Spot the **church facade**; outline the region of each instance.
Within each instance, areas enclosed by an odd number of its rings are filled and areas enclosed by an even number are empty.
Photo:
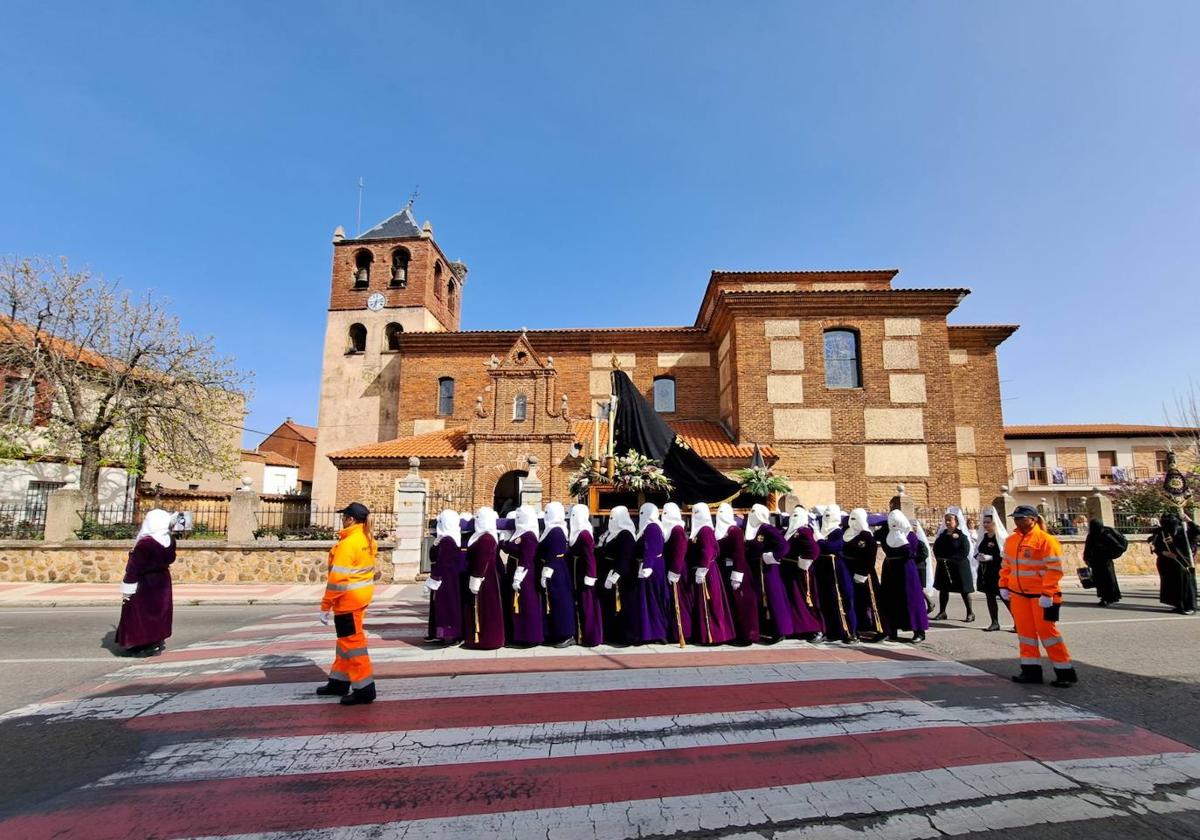
[[[901,482],[918,505],[979,507],[998,494],[1007,477],[996,348],[1017,329],[1011,325],[951,325],[946,320],[970,290],[963,288],[903,288],[893,285],[897,270],[712,271],[692,324],[678,327],[461,331],[458,324],[468,269],[441,252],[428,222],[420,228],[407,208],[354,240],[335,233],[330,301],[325,342],[313,498],[319,508],[359,500],[376,509],[391,509],[396,480],[408,474],[410,457],[416,456],[435,496],[466,511],[512,497],[534,455],[545,498],[569,502],[568,478],[607,433],[604,417],[611,369],[618,365],[684,441],[724,472],[746,466],[757,443],[775,472],[787,475],[801,502],[883,510]]]

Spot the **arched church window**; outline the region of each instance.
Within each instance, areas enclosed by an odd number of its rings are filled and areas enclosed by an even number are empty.
[[[408,269],[411,257],[407,249],[403,248],[397,248],[392,252],[391,263],[391,274],[390,285],[395,288],[406,288],[408,279]]]
[[[654,379],[653,389],[654,407],[656,412],[663,413],[674,413],[676,409],[676,383],[674,378],[669,376],[661,376]]]
[[[437,412],[439,416],[449,416],[453,415],[454,407],[454,400],[455,382],[453,378],[449,377],[441,377],[438,381],[438,410]]]
[[[524,422],[527,418],[527,405],[528,401],[525,393],[518,393],[514,399],[513,408],[513,422]]]
[[[442,281],[443,271],[442,264],[438,260],[434,266],[434,287],[435,295],[440,301],[443,297],[443,285]]]
[[[385,334],[386,350],[394,352],[399,350],[400,337],[403,332],[403,327],[398,323],[393,322],[388,324],[385,329]]]
[[[356,252],[355,257],[354,289],[364,289],[369,286],[370,278],[370,272],[373,261],[373,255],[369,250],[363,249]]]
[[[861,363],[859,337],[857,330],[843,328],[837,328],[824,331],[824,355],[826,386],[832,389],[862,388]]]
[[[447,283],[447,298],[449,311],[452,313],[456,310],[456,289],[454,281],[452,280]]]
[[[367,329],[362,323],[353,323],[349,329],[349,353],[362,353],[366,351],[367,335]]]

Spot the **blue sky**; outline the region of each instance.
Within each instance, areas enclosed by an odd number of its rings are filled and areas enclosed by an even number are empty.
[[[128,286],[168,293],[190,330],[211,335],[257,377],[248,427],[268,431],[287,415],[315,422],[333,228],[355,224],[357,178],[364,177],[363,228],[399,209],[418,183],[417,220],[431,219],[443,250],[472,269],[464,297],[465,328],[690,324],[710,269],[899,267],[901,286],[966,286],[974,289],[951,322],[1017,322],[1024,326],[1000,351],[1006,422],[1158,422],[1196,367],[1200,248],[1200,50],[1200,4],[1190,3],[324,3],[106,3],[8,3],[1,12],[0,253],[64,255]]]

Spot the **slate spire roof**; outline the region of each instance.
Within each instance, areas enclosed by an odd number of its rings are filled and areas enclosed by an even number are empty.
[[[381,222],[355,238],[359,240],[372,240],[420,237],[421,229],[411,212],[410,207],[406,206],[404,208],[387,219]]]

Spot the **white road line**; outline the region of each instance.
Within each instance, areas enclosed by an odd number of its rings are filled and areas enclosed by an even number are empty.
[[[981,670],[957,662],[933,660],[892,661],[884,660],[854,663],[828,662],[731,665],[724,666],[480,674],[386,679],[376,680],[381,700],[426,701],[452,697],[481,697],[651,689],[669,689],[826,680],[863,679],[887,680],[919,676],[991,677]],[[77,720],[121,720],[137,716],[209,711],[246,707],[313,705],[329,703],[313,694],[313,681],[196,689],[175,694],[159,693],[91,698],[29,705],[1,715],[0,719],[44,715],[52,721]]]
[[[918,700],[893,701],[745,711],[403,731],[205,740],[173,744],[152,751],[127,767],[96,782],[99,787],[131,782],[148,783],[362,771],[693,748],[919,729],[938,726],[973,727],[1018,723],[1093,720],[1098,716],[1059,703],[1036,700],[982,707],[932,705]]]
[[[1107,619],[1094,619],[1074,621],[1061,621],[1057,623],[1060,625],[1079,625],[1092,624],[1125,623],[1160,621],[1179,621],[1196,620],[1195,616],[1171,615],[1158,616],[1137,618]]]
[[[1200,810],[1200,788],[1178,793],[1154,791],[1161,768],[1178,770],[1180,778],[1199,779],[1200,774],[1190,766],[1195,754],[1164,754],[1144,757],[1145,765],[1126,766],[1124,796],[1115,802],[1084,792],[1068,775],[1074,762],[1056,762],[1054,770],[1034,761],[994,763],[812,783],[617,802],[318,829],[200,837],[191,840],[478,840],[524,840],[545,835],[560,840],[687,834],[767,826],[774,840],[902,840],[959,835],[994,827],[1011,829],[1061,821],[1125,816],[1139,808],[1158,813]],[[868,818],[870,826],[862,829],[841,825],[856,817]],[[763,840],[768,834],[749,830],[736,836],[742,840]],[[795,829],[778,829],[775,825],[803,820],[811,825]],[[980,804],[961,805],[981,799],[994,800]]]
[[[306,621],[283,622],[273,623],[261,623],[240,627],[230,632],[264,632],[268,633],[280,630],[302,630],[322,627],[315,615]],[[427,619],[419,619],[414,616],[393,617],[368,615],[363,624],[369,628],[375,626],[410,626],[423,629],[428,627]],[[327,632],[331,632],[331,628],[325,628]]]
[[[15,664],[34,665],[48,663],[68,663],[91,662],[106,662],[112,664],[117,657],[110,656],[108,657],[75,657],[53,658],[42,657],[30,658],[0,659],[0,664]]]
[[[332,646],[336,641],[336,634],[331,627],[316,632],[283,634],[271,637],[223,638],[194,643],[176,649],[189,651],[206,650],[217,650],[240,647],[251,647],[292,642],[329,642]],[[374,643],[386,643],[390,641],[420,641],[423,633],[423,627],[413,626],[406,631],[398,630],[404,634],[404,639],[387,639],[378,631],[368,627],[368,638]],[[390,636],[397,631],[389,631]]]

